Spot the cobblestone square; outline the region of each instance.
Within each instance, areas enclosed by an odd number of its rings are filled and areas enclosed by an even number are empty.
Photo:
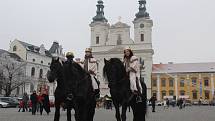
[[[157,107],[156,113],[152,113],[150,107],[148,108],[148,112],[147,116],[146,121],[215,121],[215,107],[203,106],[190,106],[192,107],[187,107],[181,110],[180,111],[177,107],[173,108],[171,107],[168,109],[163,110],[163,107]],[[33,115],[32,116],[30,112],[18,112],[18,109],[14,108],[1,108],[0,111],[0,121],[53,121],[54,111],[52,108],[52,112],[48,115],[44,113],[42,116],[38,113],[37,115]],[[114,117],[115,110],[96,109],[96,113],[95,116],[94,121],[116,121]],[[61,113],[61,120],[59,121],[66,121],[66,113],[65,111]],[[132,121],[132,113],[128,111],[127,116],[128,121]],[[74,112],[72,111],[73,117],[72,115],[73,119],[71,120],[75,121],[74,118]]]

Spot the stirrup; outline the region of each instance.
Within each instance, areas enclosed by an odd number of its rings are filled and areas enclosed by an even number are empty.
[[[141,96],[137,96],[136,99],[136,103],[141,103],[142,101],[142,100]]]

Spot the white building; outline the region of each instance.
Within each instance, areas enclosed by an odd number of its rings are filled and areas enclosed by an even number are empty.
[[[139,11],[136,15],[136,17],[133,22],[134,26],[134,41],[130,36],[130,26],[120,21],[115,24],[111,25],[109,24],[107,19],[105,18],[103,9],[104,9],[103,1],[99,0],[97,6],[97,13],[90,25],[91,29],[91,45],[93,52],[94,57],[98,60],[98,72],[99,70],[98,78],[101,82],[101,88],[102,94],[109,94],[108,89],[107,82],[103,79],[102,72],[104,64],[104,58],[108,59],[111,58],[115,57],[123,59],[123,48],[126,46],[130,46],[136,56],[138,56],[141,63],[143,67],[141,75],[147,85],[148,98],[151,97],[151,84],[152,62],[152,57],[154,52],[152,46],[152,29],[153,23],[152,19],[150,19],[149,15],[146,11],[146,1],[144,0],[139,0]]]
[[[14,41],[10,43],[10,47],[9,51],[13,53],[15,53],[27,63],[25,69],[25,73],[27,78],[26,81],[25,86],[23,86],[25,93],[26,91],[29,95],[33,90],[41,91],[42,88],[45,88],[50,91],[49,92],[50,95],[53,95],[54,90],[56,86],[55,85],[54,83],[48,83],[48,81],[46,77],[47,71],[49,70],[49,66],[51,62],[51,60],[53,56],[64,57],[62,51],[62,46],[60,46],[58,42],[54,42],[49,50],[46,50],[43,44],[39,47],[16,39]]]

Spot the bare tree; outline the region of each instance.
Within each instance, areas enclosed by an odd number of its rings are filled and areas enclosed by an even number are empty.
[[[0,88],[5,91],[5,96],[10,96],[12,91],[19,87],[20,86],[24,84],[25,80],[25,65],[27,64],[19,59],[13,58],[9,56],[11,55],[7,53],[7,54],[2,55],[0,61],[0,84],[1,84]]]

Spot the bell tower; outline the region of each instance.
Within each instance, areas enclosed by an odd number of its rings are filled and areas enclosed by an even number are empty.
[[[140,43],[145,44],[143,43],[147,44],[151,44],[152,43],[151,39],[152,41],[151,35],[152,37],[152,30],[153,22],[150,18],[149,13],[146,12],[146,0],[139,0],[139,10],[137,14],[136,12],[136,17],[133,22],[134,26],[134,42],[137,44],[142,44]]]
[[[91,29],[91,47],[102,46],[104,46],[105,45],[108,38],[109,27],[108,20],[105,18],[104,13],[104,7],[103,3],[105,3],[101,0],[98,0],[96,7],[97,6],[96,16],[92,18],[94,19],[93,20],[90,25]]]

